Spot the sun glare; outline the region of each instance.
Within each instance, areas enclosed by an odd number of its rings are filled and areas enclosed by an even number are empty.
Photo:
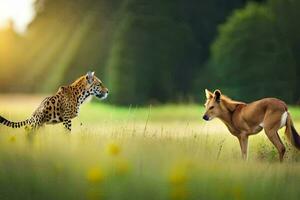
[[[20,33],[24,33],[26,30],[27,26],[33,18],[34,16],[34,10],[33,6],[34,0],[0,0],[0,29],[5,28],[8,24],[9,21],[12,20],[14,25],[15,30]]]

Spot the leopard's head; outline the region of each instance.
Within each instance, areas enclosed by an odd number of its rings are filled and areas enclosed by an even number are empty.
[[[105,99],[108,95],[108,89],[104,86],[102,81],[97,77],[93,74],[95,73],[90,71],[84,76],[86,77],[87,85],[86,89],[88,90],[91,95],[95,96],[100,99]]]

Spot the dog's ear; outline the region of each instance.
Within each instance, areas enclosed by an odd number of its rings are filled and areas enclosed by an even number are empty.
[[[213,97],[213,93],[211,92],[207,89],[205,89],[206,98],[209,99],[211,99]]]
[[[93,83],[94,79],[94,72],[89,71],[88,73],[87,71],[86,77],[89,84]]]
[[[221,91],[217,89],[217,90],[214,91],[214,97],[217,103],[218,101],[218,104],[221,100]]]

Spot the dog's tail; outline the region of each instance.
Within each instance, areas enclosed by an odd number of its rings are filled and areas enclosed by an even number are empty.
[[[295,146],[299,151],[300,149],[300,137],[293,124],[293,122],[291,118],[290,113],[288,113],[287,121],[286,124],[286,128],[285,133],[287,137],[294,147]]]
[[[13,122],[8,120],[1,116],[0,117],[0,124],[2,124],[12,128],[19,128],[24,126],[30,123],[30,120],[29,119],[19,122]]]

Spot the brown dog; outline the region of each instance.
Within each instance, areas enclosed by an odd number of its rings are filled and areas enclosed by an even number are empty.
[[[232,100],[226,96],[222,95],[220,90],[216,90],[212,93],[206,89],[205,91],[207,100],[205,104],[206,110],[203,119],[207,121],[211,120],[214,118],[219,118],[227,127],[232,134],[238,138],[242,152],[242,156],[245,160],[247,156],[248,136],[259,132],[263,129],[270,140],[274,145],[278,151],[280,161],[282,161],[285,153],[285,148],[278,134],[278,130],[284,126],[286,126],[285,134],[293,145],[298,149],[300,149],[300,138],[294,126],[286,104],[281,100],[274,98],[265,98],[248,104],[241,102]]]

